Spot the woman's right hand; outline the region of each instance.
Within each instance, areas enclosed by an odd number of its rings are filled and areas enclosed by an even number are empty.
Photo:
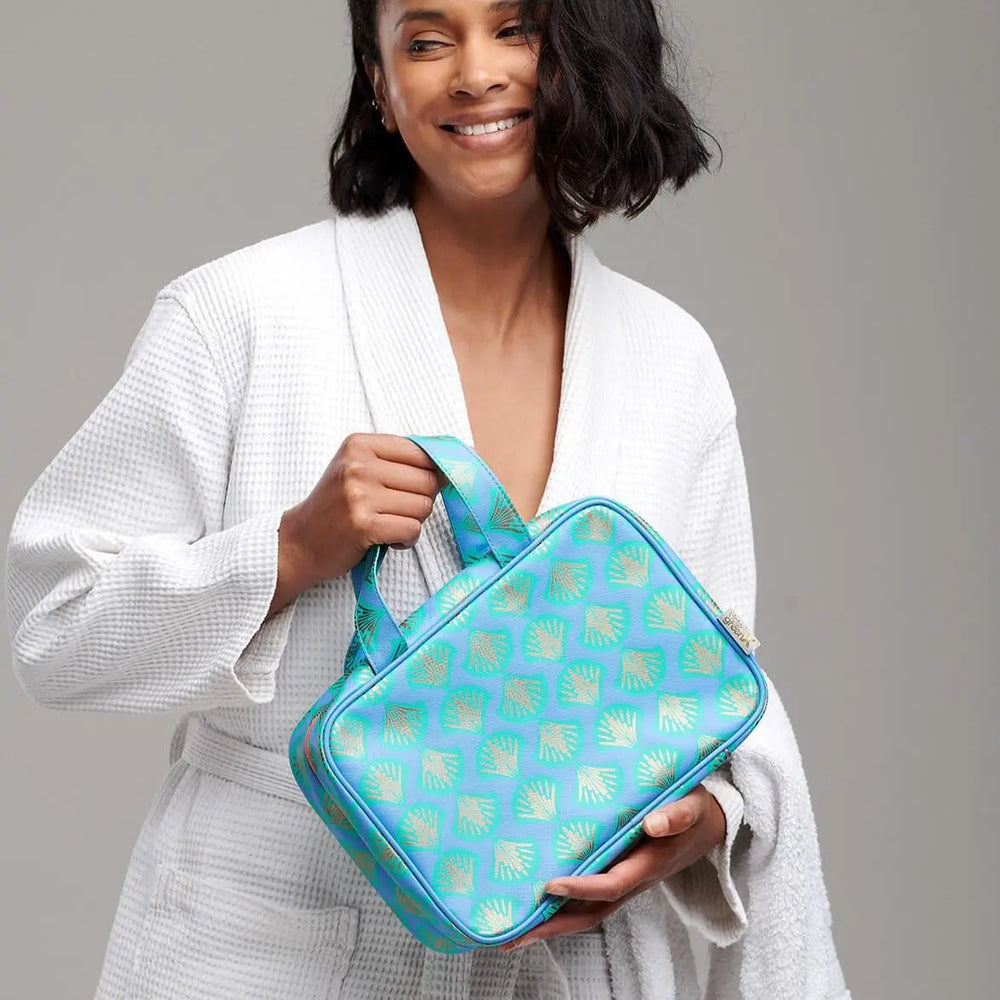
[[[397,549],[413,547],[421,532],[423,521],[430,515],[435,497],[447,480],[423,449],[405,437],[388,434],[352,433],[346,437],[311,493],[289,511],[290,537],[301,574],[313,583],[340,577],[354,567],[373,544],[388,544]]]

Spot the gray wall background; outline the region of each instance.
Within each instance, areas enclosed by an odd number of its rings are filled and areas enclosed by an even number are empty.
[[[722,169],[631,222],[608,220],[590,235],[605,262],[664,292],[702,320],[718,347],[739,404],[757,544],[759,656],[780,689],[798,735],[810,782],[842,964],[855,998],[995,997],[986,958],[997,937],[997,736],[998,466],[1000,151],[1000,9],[995,0],[791,2],[719,5],[687,0],[671,16],[695,109],[726,151]],[[4,184],[0,188],[2,511],[6,530],[26,489],[112,385],[157,288],[197,263],[325,215],[326,144],[346,91],[350,62],[344,3],[304,0],[290,5],[241,0],[37,4],[7,0],[0,15],[0,74]],[[6,650],[0,676],[0,738],[6,763],[2,857],[4,964],[0,995],[41,999],[91,996],[132,843],[164,770],[173,718],[50,712],[33,706],[15,683]]]

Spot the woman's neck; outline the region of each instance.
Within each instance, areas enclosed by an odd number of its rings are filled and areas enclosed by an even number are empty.
[[[507,202],[478,202],[463,210],[417,191],[412,203],[437,292],[452,336],[470,337],[502,347],[520,337],[531,335],[531,330],[554,314],[564,314],[569,293],[570,263],[566,249],[549,236],[551,213],[544,200],[537,200],[519,212]]]

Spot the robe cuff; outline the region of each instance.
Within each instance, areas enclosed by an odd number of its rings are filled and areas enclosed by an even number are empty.
[[[298,603],[297,597],[269,619],[265,619],[278,583],[279,557],[279,529],[284,510],[282,506],[251,517],[230,530],[240,536],[238,545],[243,563],[242,570],[238,575],[246,583],[244,613],[233,625],[232,648],[240,651],[232,667],[232,677],[241,693],[255,703],[267,703],[273,699],[276,689],[276,672],[286,646]]]
[[[718,802],[726,817],[726,838],[693,864],[662,881],[665,893],[684,924],[697,930],[716,946],[725,947],[735,942],[743,935],[748,923],[746,910],[731,876],[731,859],[733,844],[742,824],[744,811],[743,796],[730,779],[728,764],[707,775],[702,783]]]

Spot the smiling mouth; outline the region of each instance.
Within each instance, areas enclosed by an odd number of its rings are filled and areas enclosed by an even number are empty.
[[[487,123],[473,126],[459,126],[448,124],[439,126],[443,129],[461,135],[482,135],[510,129],[515,127],[532,116],[529,111],[500,122]]]

